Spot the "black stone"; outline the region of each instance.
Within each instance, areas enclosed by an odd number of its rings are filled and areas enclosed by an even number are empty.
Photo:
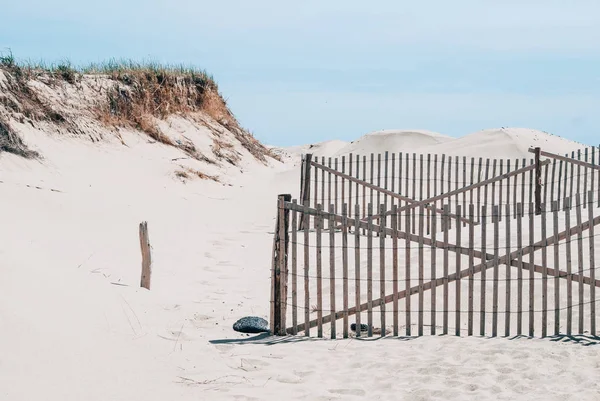
[[[258,317],[253,317],[244,317],[240,319],[233,324],[233,329],[238,332],[247,333],[255,333],[270,332],[268,323],[265,319]]]
[[[368,325],[366,324],[361,324],[361,332],[364,331],[368,331]],[[352,331],[355,331],[356,333],[356,323],[352,323],[350,327]]]

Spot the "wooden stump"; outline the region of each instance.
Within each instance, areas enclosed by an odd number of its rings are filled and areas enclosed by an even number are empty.
[[[148,229],[147,222],[145,221],[139,224],[139,232],[140,242],[142,257],[142,263],[141,282],[140,286],[149,290],[150,290],[151,278],[152,267],[151,252],[151,247],[148,234]]]

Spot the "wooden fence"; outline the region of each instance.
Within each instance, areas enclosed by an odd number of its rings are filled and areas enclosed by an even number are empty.
[[[565,198],[573,199],[574,194],[581,193],[586,197],[588,192],[600,187],[600,173],[597,168],[600,163],[600,151],[596,153],[596,148],[587,148],[582,151],[572,152],[571,157],[555,155],[545,152],[540,155],[546,160],[524,159],[492,159],[457,157],[442,155],[398,153],[370,154],[370,157],[351,154],[340,158],[321,158],[305,155],[302,166],[300,203],[315,208],[317,204],[326,205],[333,204],[335,212],[339,214],[344,203],[348,204],[350,215],[358,204],[362,220],[367,217],[367,204],[379,205],[383,203],[389,212],[393,203],[400,208],[418,207],[421,203],[426,204],[426,212],[430,218],[433,208],[440,215],[442,203],[449,203],[454,210],[461,204],[463,210],[471,204],[476,205],[476,224],[480,222],[480,209],[482,205],[527,204],[535,201],[536,183],[539,191],[538,208],[542,202],[548,204],[555,200],[561,205]],[[429,218],[426,222],[426,229],[429,233],[431,223]],[[463,219],[463,227],[467,224],[467,220]],[[414,229],[416,221],[411,221]],[[536,178],[536,166],[539,170]]]
[[[593,185],[599,166],[540,151],[537,156],[548,158],[471,184],[436,194],[422,189],[424,200],[397,194],[398,187],[385,188],[319,164],[308,156],[303,167],[303,177],[309,176],[312,167],[323,183],[333,184],[332,197],[322,196],[324,185],[314,187],[314,193],[335,201],[333,194],[340,194],[338,202],[323,206],[316,197],[312,206],[307,199],[307,178],[301,181],[302,205],[288,196],[279,197],[272,272],[271,329],[276,334],[313,335],[330,337],[441,334],[498,336],[580,334],[596,335],[596,289],[600,284],[595,278],[595,249],[600,243],[593,232],[600,222],[599,199]],[[559,203],[556,191],[538,191],[539,206],[534,203],[535,184],[531,185],[529,202],[521,202],[487,186],[510,180],[527,182],[523,177],[530,174],[542,182],[543,170],[558,164],[568,171],[588,179],[580,182],[570,178],[567,182],[574,187],[573,196],[560,178],[563,198]],[[367,189],[374,192],[358,197],[346,192],[352,187],[355,191]],[[337,190],[335,180],[322,180],[325,173],[340,180]],[[351,207],[347,199],[367,200],[366,206],[357,201]],[[357,325],[356,334],[350,330],[350,320]],[[470,197],[478,192],[494,196]],[[463,196],[467,203],[451,201]],[[361,333],[361,324],[366,325],[366,331]],[[377,196],[380,203],[371,203]]]

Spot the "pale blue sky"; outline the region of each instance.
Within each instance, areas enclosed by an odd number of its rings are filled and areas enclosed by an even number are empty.
[[[213,74],[239,121],[265,143],[284,146],[334,139],[352,140],[372,130],[396,128],[432,130],[458,137],[481,129],[508,126],[535,128],[585,143],[600,144],[600,0],[438,0],[406,2],[397,1],[308,0],[293,2],[269,0],[238,1],[144,0],[89,2],[69,0],[1,0],[0,48],[10,47],[17,57],[56,61],[67,57],[75,64],[112,58],[154,59],[161,62],[194,64]]]

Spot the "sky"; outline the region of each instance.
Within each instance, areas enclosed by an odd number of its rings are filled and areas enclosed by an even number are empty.
[[[465,0],[377,1],[329,0],[277,1],[109,0],[98,2],[66,0],[1,0],[0,52],[10,48],[17,58],[52,62],[68,59],[76,65],[116,58],[191,64],[212,73],[236,117],[262,142],[280,147],[338,139],[350,141],[372,131],[384,129],[424,129],[458,137],[486,128],[513,127],[535,128],[587,144],[600,144],[600,0]]]

